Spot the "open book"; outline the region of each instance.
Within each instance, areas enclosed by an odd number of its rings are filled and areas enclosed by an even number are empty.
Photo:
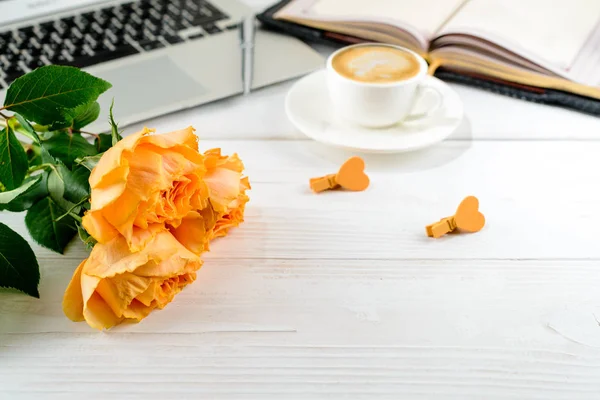
[[[453,71],[534,87],[552,89],[600,100],[600,0],[342,0],[291,0],[273,14],[275,19],[363,40],[396,44],[415,50],[429,61],[431,73],[440,67]]]

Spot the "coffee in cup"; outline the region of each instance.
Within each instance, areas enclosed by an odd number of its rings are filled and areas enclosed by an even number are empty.
[[[395,47],[376,45],[365,45],[367,46],[350,47],[345,49],[332,58],[332,66],[339,74],[349,79],[367,83],[387,83],[400,81],[412,78],[418,74],[421,68],[419,61],[412,53]]]
[[[327,82],[329,94],[335,111],[342,118],[352,123],[373,128],[389,126],[404,121],[421,119],[432,116],[442,105],[442,95],[427,79],[427,62],[415,52],[399,46],[374,43],[347,46],[333,53],[327,61]],[[425,112],[416,113],[412,110],[418,99],[429,91],[437,97],[436,103]]]

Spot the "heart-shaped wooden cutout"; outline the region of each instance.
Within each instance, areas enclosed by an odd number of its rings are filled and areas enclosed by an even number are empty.
[[[363,159],[359,157],[350,157],[341,167],[336,176],[336,182],[345,189],[355,191],[364,191],[369,185],[370,181],[368,177],[364,172],[365,164]]]
[[[457,228],[469,232],[478,232],[485,226],[485,217],[479,210],[479,202],[477,198],[473,196],[467,196],[460,204],[454,217]]]

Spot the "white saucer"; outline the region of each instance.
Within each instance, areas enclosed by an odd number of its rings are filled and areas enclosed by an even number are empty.
[[[302,78],[294,84],[287,94],[285,106],[287,115],[291,122],[305,135],[319,142],[351,150],[372,153],[398,153],[412,151],[431,146],[443,140],[453,133],[461,123],[463,116],[463,105],[457,93],[445,83],[434,77],[427,77],[431,84],[440,91],[443,96],[443,107],[435,116],[421,120],[398,124],[391,127],[377,129],[365,128],[351,124],[338,118],[334,111],[327,92],[325,70],[320,70]],[[428,104],[417,104],[416,109],[422,109]],[[421,103],[427,103],[427,96]]]

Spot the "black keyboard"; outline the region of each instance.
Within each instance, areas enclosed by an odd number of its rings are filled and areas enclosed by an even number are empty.
[[[51,64],[76,66],[82,68],[108,61],[181,43],[190,40],[196,40],[209,35],[217,34],[222,31],[215,23],[230,17],[206,0],[139,0],[55,20],[10,31],[0,31],[0,88],[4,88],[18,77],[40,66]],[[193,33],[189,35],[179,34],[186,31]],[[225,29],[236,27],[232,25]]]

